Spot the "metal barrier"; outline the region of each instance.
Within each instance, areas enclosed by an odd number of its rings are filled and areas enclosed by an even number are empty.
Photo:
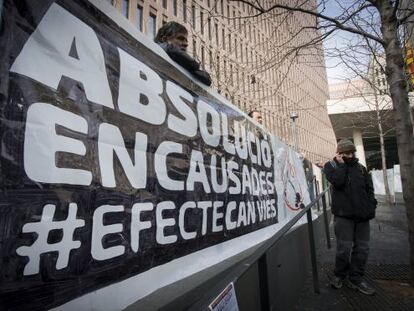
[[[217,282],[210,287],[206,292],[187,308],[189,310],[207,310],[209,304],[221,290],[227,286],[231,282],[235,282],[247,272],[252,265],[258,263],[258,269],[260,292],[260,300],[261,310],[270,311],[268,277],[266,253],[272,247],[307,213],[307,222],[310,251],[312,268],[313,284],[315,293],[320,293],[316,255],[316,250],[314,236],[311,208],[316,205],[319,211],[320,200],[322,200],[324,227],[326,235],[327,248],[331,248],[329,228],[327,210],[326,197],[330,195],[330,186],[326,189],[318,194],[314,200],[296,215],[282,228],[271,238],[262,244],[254,253],[231,268],[229,272]]]

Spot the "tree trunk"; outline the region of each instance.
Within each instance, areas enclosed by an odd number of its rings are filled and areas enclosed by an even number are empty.
[[[381,126],[380,133],[380,145],[381,153],[382,167],[384,183],[386,197],[386,201],[388,206],[391,207],[392,203],[392,198],[390,192],[388,178],[386,162],[386,157],[384,141],[384,136],[382,132],[382,127],[380,123],[379,125],[379,129]]]
[[[386,59],[386,68],[387,80],[390,87],[390,91],[395,115],[396,134],[401,171],[402,186],[408,222],[409,232],[410,258],[410,283],[414,288],[414,146],[413,127],[410,115],[409,103],[403,66],[403,51],[400,44],[396,17],[393,14],[393,9],[388,0],[383,0],[378,2],[378,9],[382,20],[381,30],[383,37]]]
[[[383,130],[382,123],[381,110],[380,112],[379,105],[377,92],[378,91],[374,90],[375,104],[376,114],[378,127],[380,138],[380,144],[381,156],[382,168],[384,184],[386,199],[386,203],[390,208],[392,204],[392,200],[389,187],[387,170],[386,161],[386,156]]]

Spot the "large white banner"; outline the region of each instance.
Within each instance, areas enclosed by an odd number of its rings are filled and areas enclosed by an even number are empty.
[[[120,310],[163,287],[241,254],[247,254],[278,231],[310,201],[301,159],[295,152],[220,96],[193,81],[190,75],[179,68],[153,43],[145,39],[114,10],[101,1],[17,1],[4,1],[4,26],[0,39],[2,48],[0,80],[1,136],[0,256],[2,271],[0,282],[1,305],[7,309]]]

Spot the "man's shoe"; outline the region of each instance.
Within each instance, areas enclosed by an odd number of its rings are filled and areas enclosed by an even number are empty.
[[[333,276],[330,281],[331,288],[332,287],[336,289],[341,289],[343,285],[343,279],[339,277],[335,276]]]
[[[346,284],[349,288],[357,290],[363,294],[368,295],[375,295],[376,292],[374,288],[373,288],[364,281],[358,282],[360,283],[355,283],[353,282],[348,280]]]

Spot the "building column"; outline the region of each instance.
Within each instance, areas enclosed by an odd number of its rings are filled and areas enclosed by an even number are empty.
[[[356,149],[356,156],[359,160],[360,163],[366,167],[366,163],[365,152],[363,144],[362,134],[361,130],[357,129],[354,129],[353,132],[353,139]]]

